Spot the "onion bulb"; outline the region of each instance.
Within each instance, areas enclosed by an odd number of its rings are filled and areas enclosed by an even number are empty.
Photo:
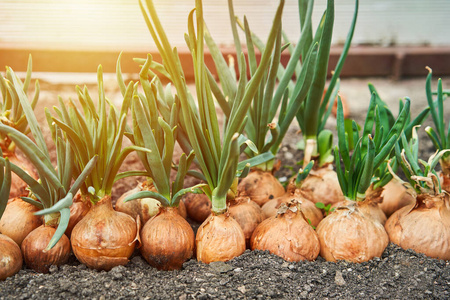
[[[394,179],[387,183],[384,187],[382,194],[383,199],[379,206],[383,211],[388,218],[391,214],[405,206],[415,203],[415,199],[413,195],[411,195],[403,185],[401,181]]]
[[[0,280],[3,280],[17,273],[22,267],[23,260],[21,251],[18,245],[9,237],[0,233]]]
[[[262,206],[268,201],[277,197],[282,196],[285,192],[284,188],[275,176],[271,172],[267,172],[260,170],[256,170],[251,172],[238,184],[237,192],[239,195],[246,196],[250,197],[252,201],[256,202],[258,205]]]
[[[64,233],[62,236],[53,248],[47,251],[45,250],[56,230],[54,227],[50,226],[41,225],[30,233],[23,241],[21,247],[25,262],[28,267],[40,273],[48,273],[51,265],[59,266],[66,263],[69,258],[71,248],[69,239]]]
[[[320,222],[317,228],[321,248],[320,255],[328,261],[344,260],[358,263],[368,261],[374,257],[380,257],[390,241],[382,224],[368,217],[361,211],[356,203],[345,206],[339,207]]]
[[[194,233],[188,222],[178,213],[176,208],[168,207],[162,207],[159,213],[150,219],[144,226],[141,231],[141,238],[142,246],[140,249],[142,255],[150,265],[160,270],[170,270],[181,269],[184,262],[193,256],[195,240]]]
[[[242,254],[246,249],[244,232],[236,220],[229,215],[229,213],[224,213],[217,215],[216,216],[213,212],[201,225],[198,229],[196,237],[196,252],[197,260],[205,263],[209,263],[217,261],[227,261]]]
[[[445,175],[444,172],[440,172],[439,176],[440,178],[441,186],[442,190],[445,190],[446,192],[450,193],[450,174],[446,173]],[[441,164],[442,166],[442,163]]]
[[[406,206],[393,213],[387,221],[385,227],[391,241],[404,249],[411,249],[417,252],[423,253],[429,257],[446,260],[450,260],[450,211],[449,196],[446,192],[434,196],[427,194],[418,194],[416,203],[411,205]]]
[[[200,223],[206,220],[211,214],[211,209],[212,205],[207,195],[203,194],[188,193],[183,197],[183,201],[179,203],[184,202],[187,213],[188,216],[195,221]]]
[[[69,222],[67,228],[65,232],[65,235],[69,238],[71,237],[71,233],[75,225],[88,213],[91,206],[91,203],[89,199],[81,199],[81,198],[80,194],[77,194],[72,205],[70,207],[70,215]]]
[[[315,203],[322,202],[326,206],[329,204],[333,204],[344,200],[345,199],[340,186],[336,172],[332,169],[332,165],[328,165],[328,166],[317,169],[311,170],[309,174],[303,181],[301,185],[301,189],[303,193],[304,197]]]
[[[116,202],[115,206],[115,210],[120,212],[125,213],[131,216],[136,220],[138,214],[143,225],[152,217],[158,213],[161,206],[160,202],[153,198],[146,198],[138,199],[126,202],[122,201],[128,196],[134,194],[141,191],[148,191],[157,192],[156,188],[151,184],[149,185],[146,181],[139,184],[133,189],[123,194]]]
[[[311,225],[315,227],[318,225],[323,218],[323,215],[320,209],[316,207],[314,203],[303,196],[303,192],[299,189],[289,189],[283,196],[273,199],[269,201],[263,205],[262,209],[266,218],[268,218],[277,215],[277,211],[283,203],[287,203],[293,200],[297,201],[301,207],[301,210],[306,219],[309,220]]]
[[[71,243],[73,251],[78,260],[91,268],[102,270],[109,270],[116,266],[127,264],[128,260],[135,248],[136,240],[138,240],[138,227],[136,221],[130,216],[124,213],[115,211],[112,207],[111,201],[111,197],[107,195],[91,208],[87,215],[73,228],[71,239]]]
[[[251,238],[251,250],[267,250],[274,254],[279,256],[288,261],[315,260],[319,254],[320,248],[319,240],[317,234],[307,221],[301,210],[299,203],[294,200],[286,204],[287,203],[283,203],[278,211],[277,215],[264,220],[255,230]]]
[[[244,233],[246,244],[249,248],[250,244],[250,239],[253,232],[258,225],[265,219],[264,214],[260,206],[256,203],[246,196],[239,196],[233,200],[229,201],[229,206],[228,208],[230,216],[234,218],[238,223],[241,227]]]
[[[20,247],[23,241],[28,234],[36,228],[42,225],[42,218],[39,216],[35,216],[34,213],[38,211],[38,208],[35,206],[26,202],[19,198],[14,198],[7,203],[6,208],[0,220],[0,233],[8,236],[16,242]]]

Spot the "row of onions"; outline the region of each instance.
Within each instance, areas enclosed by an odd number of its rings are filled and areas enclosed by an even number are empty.
[[[302,33],[295,46],[290,44],[280,25],[284,2],[280,0],[266,44],[250,30],[248,20],[236,18],[231,0],[229,10],[237,57],[225,59],[205,26],[201,0],[196,0],[196,7],[188,16],[188,33],[184,36],[194,63],[196,98],[189,90],[176,48],[171,46],[151,0],[139,1],[145,21],[162,58],[162,63],[154,61],[151,55],[135,61],[142,65],[138,82],[124,83],[119,58],[116,71],[122,102],[119,110],[105,94],[102,66],[97,69],[98,99],[91,98],[87,88],[76,87],[78,101],[59,99],[59,107],[44,110],[57,155],[54,166],[41,129],[33,112],[39,97],[38,80],[31,102],[27,94],[31,79],[31,57],[26,77],[23,82],[7,67],[6,77],[0,77],[3,100],[0,130],[2,157],[0,161],[0,262],[0,280],[12,275],[22,268],[23,259],[27,266],[39,272],[48,272],[50,266],[64,264],[72,251],[79,261],[94,269],[107,270],[126,263],[137,247],[150,265],[163,270],[180,269],[185,261],[193,257],[202,262],[227,261],[243,253],[246,248],[269,251],[289,261],[314,260],[320,255],[330,261],[342,260],[364,262],[382,254],[389,241],[439,259],[450,259],[449,239],[450,131],[445,132],[444,100],[447,95],[439,79],[436,93],[431,92],[431,68],[425,85],[429,107],[412,120],[410,114],[410,99],[400,100],[398,117],[394,117],[373,86],[369,85],[371,98],[363,127],[347,118],[342,101],[338,95],[340,73],[349,49],[357,19],[358,0],[344,49],[327,88],[326,80],[334,20],[334,0],[327,0],[327,8],[314,35],[311,21],[313,0],[298,1]],[[301,170],[290,179],[286,190],[274,175],[279,165],[276,155],[295,117],[302,131],[304,156]],[[425,128],[438,151],[426,162],[419,159],[417,130],[431,112],[435,128]],[[144,176],[146,180],[119,198],[113,208],[112,191],[116,181],[131,176]],[[135,151],[143,166],[142,170],[119,171],[125,158]],[[336,103],[338,145],[333,146],[333,132],[324,127]],[[205,63],[204,46],[205,42],[213,58],[218,77],[218,83]],[[281,53],[287,49],[291,57],[285,68],[281,63]],[[238,27],[244,31],[247,55],[243,54]],[[188,216],[201,224],[196,235],[187,220]],[[199,183],[193,186],[185,186],[185,176],[194,176]],[[220,123],[216,111],[216,100],[225,119]],[[173,157],[177,143],[184,152],[180,157]],[[14,151],[17,146],[27,159],[22,162]],[[406,183],[396,174],[399,169],[403,172]],[[434,169],[439,162],[442,170],[439,175]],[[256,49],[262,54],[258,60]],[[239,76],[235,72],[235,59]]]

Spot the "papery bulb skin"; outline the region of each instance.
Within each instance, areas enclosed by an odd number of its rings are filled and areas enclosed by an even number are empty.
[[[311,201],[315,203],[322,202],[326,206],[329,204],[333,205],[335,203],[345,200],[345,198],[341,190],[336,172],[333,170],[331,165],[316,169],[311,170],[308,176],[303,181],[301,185],[301,189],[304,197]]]
[[[138,240],[138,230],[136,222],[132,217],[124,213],[115,211],[112,207],[111,198],[108,194],[92,207],[86,216],[74,227],[71,237],[71,243],[74,254],[81,263],[85,264],[90,268],[101,270],[109,270],[116,266],[127,264],[129,259],[135,248],[136,241]]]
[[[300,206],[295,200],[287,204],[283,203],[278,211],[277,215],[270,217],[262,222],[255,230],[251,238],[251,250],[267,250],[271,253],[281,257],[287,261],[315,260],[319,254],[320,248],[319,240],[317,234],[307,221],[300,209]]]
[[[385,227],[391,241],[404,249],[410,249],[436,259],[450,260],[450,213],[449,196],[446,192],[438,195],[418,194],[416,203],[411,205],[406,206],[393,213],[387,221]]]
[[[158,213],[161,206],[160,202],[153,198],[146,198],[138,199],[126,202],[122,202],[127,196],[132,195],[138,192],[143,191],[148,191],[157,192],[156,188],[151,184],[149,185],[146,181],[139,184],[133,189],[123,194],[116,202],[115,206],[115,210],[121,212],[125,213],[131,216],[136,220],[137,216],[139,216],[142,224],[144,224],[151,218]]]
[[[347,206],[339,207],[320,222],[316,230],[319,237],[321,248],[320,255],[328,261],[333,261],[342,260],[359,263],[368,261],[375,257],[380,257],[390,241],[382,224],[368,217],[360,211],[356,204],[351,204]]]
[[[244,233],[245,238],[247,247],[250,247],[250,239],[253,232],[258,225],[265,219],[264,214],[260,206],[256,203],[246,196],[239,196],[230,202],[228,209],[230,216],[234,218],[238,223],[242,229]]]
[[[388,217],[401,208],[411,204],[415,203],[415,197],[411,194],[407,192],[407,190],[399,180],[393,179],[385,185],[382,193],[383,201],[378,205],[383,211],[387,217]]]
[[[194,233],[189,223],[178,213],[177,208],[163,207],[158,214],[153,217],[145,224],[140,233],[142,246],[140,249],[142,255],[150,265],[160,270],[174,270],[181,269],[184,262],[193,256],[195,241]]]
[[[18,272],[22,267],[23,260],[21,250],[19,246],[10,238],[6,235],[0,234],[0,281],[4,280],[8,277],[12,276]]]
[[[198,194],[188,193],[183,197],[183,201],[185,205],[186,211],[188,216],[193,220],[200,223],[206,220],[211,214],[211,209],[212,205],[207,195],[203,194]]]
[[[42,225],[42,218],[39,216],[35,216],[34,213],[38,211],[38,208],[35,206],[26,202],[19,198],[14,198],[9,201],[4,212],[0,221],[0,233],[8,236],[14,240],[20,247],[22,242],[29,233],[41,225]]]
[[[224,213],[217,215],[212,213],[201,225],[198,229],[196,237],[196,252],[197,260],[208,264],[212,262],[219,261],[225,262],[242,254],[246,249],[244,232],[235,219],[230,216],[229,213]]]
[[[69,259],[71,247],[69,238],[64,234],[54,247],[47,251],[45,250],[56,230],[54,227],[50,226],[41,225],[30,233],[23,241],[21,247],[25,262],[28,267],[40,273],[48,273],[51,265],[59,266],[65,264]]]
[[[302,191],[299,189],[290,189],[282,196],[274,199],[270,201],[263,205],[262,209],[266,218],[272,217],[277,215],[277,211],[283,203],[285,204],[293,200],[297,201],[301,205],[301,210],[306,219],[309,220],[311,225],[315,227],[318,225],[323,218],[323,215],[320,209],[316,207],[316,204],[304,197]]]
[[[285,193],[285,189],[278,180],[271,172],[267,172],[260,170],[256,170],[251,172],[246,177],[242,179],[238,185],[237,193],[242,196],[248,196],[252,201],[256,202],[259,206],[263,206],[266,202],[277,197],[281,196]]]
[[[77,195],[75,198],[73,203],[70,207],[70,214],[69,223],[65,232],[65,234],[70,240],[71,234],[71,233],[74,227],[89,211],[91,207],[91,203],[89,199],[81,199],[81,196]]]
[[[354,205],[358,206],[358,210],[367,217],[383,225],[385,224],[387,219],[384,213],[379,204],[381,200],[381,196],[378,198],[372,198],[368,195],[365,200],[361,201],[346,200],[333,204],[332,208],[344,207],[350,205]],[[379,192],[381,195],[381,189]]]
[[[442,190],[446,191],[446,192],[450,193],[450,174],[449,172],[450,170],[447,169],[445,173],[444,172],[440,172],[439,175]]]

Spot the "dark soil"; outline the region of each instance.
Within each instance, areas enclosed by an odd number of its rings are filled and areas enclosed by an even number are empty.
[[[248,250],[242,255],[226,263],[218,262],[207,265],[192,259],[186,262],[181,271],[159,271],[149,265],[139,254],[138,249],[127,265],[113,268],[110,272],[92,270],[79,263],[72,254],[68,264],[59,267],[51,266],[49,275],[37,273],[24,266],[20,272],[0,283],[0,299],[192,299],[267,299],[271,298],[294,299],[300,298],[329,299],[450,299],[450,271],[449,262],[430,258],[390,244],[381,257],[365,263],[357,264],[342,261],[337,263],[326,262],[320,256],[316,261],[292,263],[266,252]],[[294,146],[300,138],[294,125],[287,135],[278,157],[281,161],[281,168],[276,175],[282,179],[287,178],[300,167],[296,164],[301,158],[301,152]],[[362,104],[357,97],[352,104],[352,112],[359,123],[364,121],[363,108],[367,106],[369,96],[367,91]],[[433,151],[432,145],[421,131],[420,135],[421,139],[421,156],[425,161]],[[128,189],[135,186],[138,179],[129,179],[118,184],[113,196],[116,198]],[[139,164],[136,157],[131,156],[127,161],[128,167]],[[414,116],[426,104],[422,100],[413,112]],[[417,82],[411,82],[410,87],[414,86]],[[395,103],[399,98],[390,99]],[[194,228],[199,224],[192,223]],[[45,107],[50,105],[44,101]],[[353,89],[349,94],[354,95]]]
[[[392,244],[386,250],[381,258],[376,258],[366,263],[356,264],[342,261],[337,263],[326,262],[320,257],[314,262],[306,262],[290,263],[267,252],[247,250],[244,254],[226,263],[218,262],[207,265],[193,260],[186,262],[181,271],[158,271],[150,266],[141,256],[135,254],[128,265],[115,267],[110,272],[91,270],[72,257],[69,264],[60,267],[52,266],[49,274],[44,275],[25,268],[15,275],[0,283],[0,299],[162,299],[267,299],[271,298],[294,299],[333,299],[449,299],[450,269],[448,262],[429,258],[411,251],[406,251]]]

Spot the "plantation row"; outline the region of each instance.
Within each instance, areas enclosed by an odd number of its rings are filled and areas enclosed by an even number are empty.
[[[120,110],[105,96],[102,67],[98,68],[98,97],[91,97],[86,87],[76,87],[78,99],[59,99],[59,106],[44,111],[56,151],[56,162],[52,160],[34,111],[39,98],[39,84],[36,79],[34,96],[28,94],[31,78],[31,56],[26,78],[22,81],[9,66],[0,78],[2,98],[1,136],[0,257],[0,280],[21,270],[23,259],[29,268],[46,273],[52,265],[65,264],[72,250],[80,262],[93,269],[108,270],[118,265],[125,265],[137,246],[150,265],[163,270],[180,269],[185,261],[195,256],[201,262],[227,261],[243,253],[246,248],[266,250],[289,261],[314,260],[320,255],[330,261],[342,260],[361,262],[381,256],[389,241],[436,258],[449,259],[450,209],[449,199],[450,181],[450,130],[444,125],[444,100],[448,95],[439,79],[436,91],[431,88],[432,72],[430,68],[426,83],[427,106],[418,116],[410,116],[410,99],[399,100],[399,112],[396,117],[379,96],[375,88],[370,84],[371,97],[364,125],[348,119],[339,94],[339,76],[350,46],[357,18],[358,0],[344,49],[327,87],[327,73],[334,20],[334,0],[329,0],[319,26],[313,31],[311,20],[313,0],[299,0],[299,15],[302,31],[298,41],[290,43],[282,30],[281,23],[284,0],[280,0],[267,41],[263,43],[250,29],[247,20],[235,17],[231,0],[229,10],[237,57],[237,67],[233,58],[225,59],[204,24],[201,0],[196,0],[196,8],[188,15],[188,33],[184,36],[194,63],[196,98],[188,89],[176,48],[171,47],[151,0],[140,1],[142,13],[163,61],[155,62],[150,54],[146,59],[135,59],[141,66],[139,81],[124,83],[119,58],[117,65],[117,80],[123,99]],[[274,175],[278,165],[276,157],[287,131],[295,118],[302,131],[303,156],[302,167],[284,188]],[[425,129],[438,151],[426,161],[418,157],[418,127],[431,115],[435,126]],[[115,181],[132,176],[145,176],[147,180],[122,196],[113,207],[111,197]],[[131,153],[137,153],[143,168],[119,173],[122,162]],[[333,146],[333,133],[324,126],[334,107],[336,116],[338,144]],[[206,65],[204,59],[205,43],[214,60],[218,81]],[[194,176],[201,183],[186,188],[183,183],[186,176]],[[291,60],[285,65],[279,63],[282,51],[289,51]],[[201,223],[195,237],[187,217]],[[226,119],[220,127],[216,113],[216,103]],[[239,29],[245,33],[245,56],[239,38]],[[179,157],[173,157],[176,144],[185,152]],[[15,150],[17,146],[26,157],[17,156]],[[123,147],[124,137],[132,143]],[[434,169],[439,164],[442,171],[438,174]]]

